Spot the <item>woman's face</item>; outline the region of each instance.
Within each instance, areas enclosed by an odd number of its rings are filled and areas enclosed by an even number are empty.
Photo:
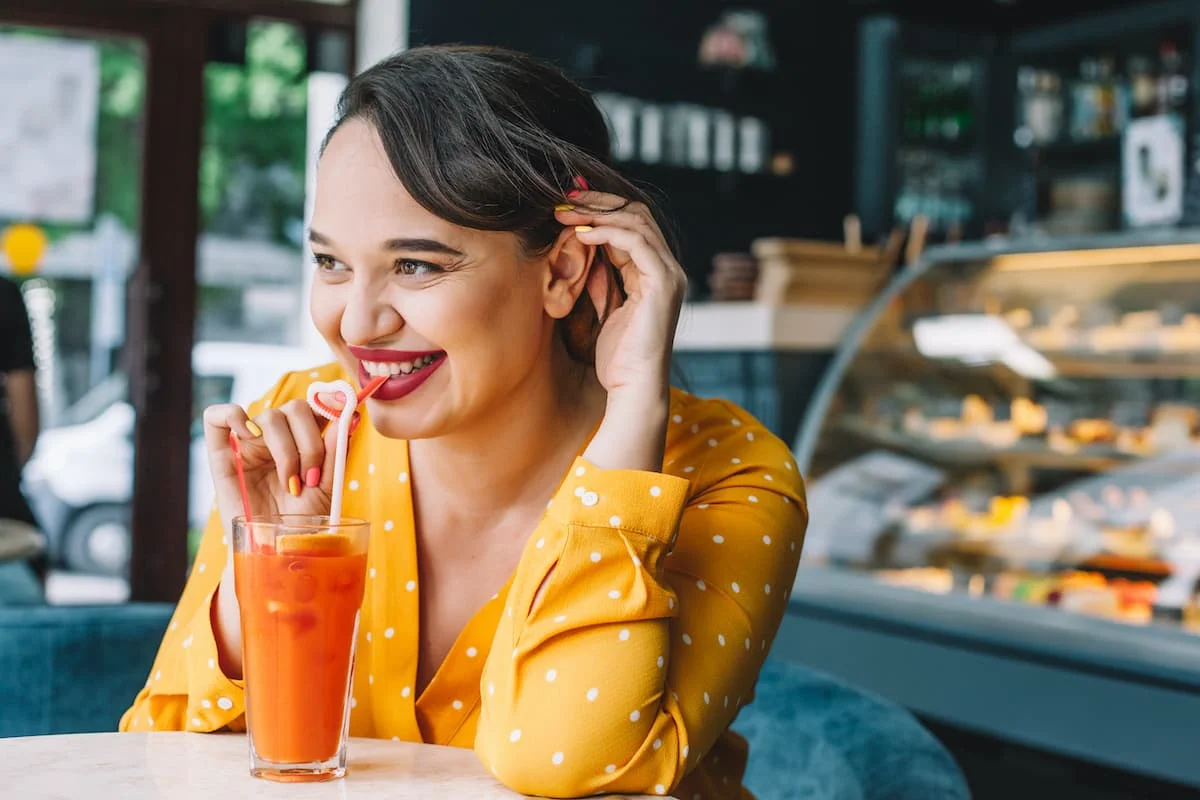
[[[319,163],[310,236],[316,271],[311,299],[312,319],[340,362],[362,385],[379,373],[392,376],[373,397],[368,407],[373,425],[386,436],[412,439],[439,436],[471,423],[531,382],[548,379],[549,355],[555,332],[551,312],[563,303],[550,288],[549,259],[527,259],[515,234],[474,230],[453,225],[419,206],[396,177],[373,126],[354,119],[342,125],[332,137]]]

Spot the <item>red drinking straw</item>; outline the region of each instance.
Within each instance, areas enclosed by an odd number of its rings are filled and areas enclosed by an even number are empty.
[[[232,430],[229,435],[230,444],[234,454],[235,465],[243,507],[245,518],[248,525],[252,516],[248,493],[244,471],[244,467],[240,441],[235,433]]]

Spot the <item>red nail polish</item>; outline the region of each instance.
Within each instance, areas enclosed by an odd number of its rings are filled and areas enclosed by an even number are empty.
[[[320,485],[320,481],[321,471],[319,467],[312,467],[307,470],[305,477],[305,485],[309,488],[314,488]]]
[[[579,197],[583,192],[577,189],[569,192],[565,195],[569,199],[573,199]]]
[[[583,191],[588,191],[590,187],[588,181],[581,175],[577,175],[574,179],[576,185]]]
[[[349,435],[353,435],[361,420],[360,414],[357,412],[355,412],[351,419],[351,423],[349,429]]]

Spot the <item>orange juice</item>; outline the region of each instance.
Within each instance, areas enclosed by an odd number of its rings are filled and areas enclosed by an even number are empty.
[[[345,726],[355,640],[366,575],[366,544],[333,532],[281,535],[271,543],[254,543],[235,554],[235,581],[241,612],[247,717],[253,751],[261,759],[278,764],[301,764],[325,761],[337,756]]]

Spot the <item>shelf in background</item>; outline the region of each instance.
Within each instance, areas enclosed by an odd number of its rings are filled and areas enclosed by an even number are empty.
[[[674,346],[676,351],[743,351],[766,350],[822,351],[835,349],[859,310],[855,307],[797,304],[774,306],[753,302],[691,302],[683,306]]]

